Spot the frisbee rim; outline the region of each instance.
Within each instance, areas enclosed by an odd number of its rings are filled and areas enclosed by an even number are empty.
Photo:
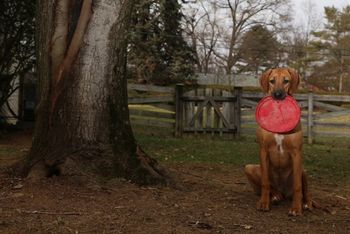
[[[292,105],[294,107],[295,111],[295,118],[293,118],[295,122],[289,126],[284,124],[285,125],[280,125],[284,127],[284,128],[280,130],[278,129],[269,129],[270,126],[266,126],[261,119],[261,117],[259,114],[259,112],[263,106],[263,104],[267,102],[268,101],[270,101],[279,102],[271,97],[273,96],[264,96],[258,103],[256,107],[255,113],[255,117],[256,121],[260,127],[267,131],[275,133],[285,133],[289,132],[295,128],[298,124],[300,121],[301,113],[301,109],[296,100],[291,96],[288,96],[284,99],[280,101],[286,101]],[[276,126],[280,126],[279,124]]]

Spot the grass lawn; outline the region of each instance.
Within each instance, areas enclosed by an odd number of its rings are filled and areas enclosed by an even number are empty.
[[[215,139],[208,137],[194,137],[174,138],[167,130],[151,129],[135,128],[135,134],[138,141],[143,147],[147,153],[161,161],[184,163],[189,162],[200,162],[220,164],[227,164],[242,167],[246,164],[251,163],[258,163],[258,146],[253,136],[248,136],[244,137],[240,140],[229,140]],[[315,144],[311,145],[304,144],[303,154],[304,166],[308,172],[309,176],[335,183],[350,180],[350,139],[344,138],[318,138]]]
[[[239,140],[232,140],[217,138],[198,136],[189,136],[181,138],[173,138],[171,129],[134,126],[134,132],[137,140],[148,154],[163,162],[176,163],[209,163],[235,166],[243,168],[244,165],[250,163],[258,163],[258,146],[253,135],[249,136],[245,136]],[[316,138],[316,143],[312,145],[304,144],[303,153],[303,162],[308,174],[314,178],[319,179],[333,183],[350,181],[350,138]],[[26,140],[14,139],[15,144],[6,144],[4,141],[0,146],[0,163],[4,165],[19,159],[30,149],[30,137],[23,136]]]

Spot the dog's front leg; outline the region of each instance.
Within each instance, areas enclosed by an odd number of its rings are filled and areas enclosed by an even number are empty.
[[[261,197],[257,204],[257,209],[263,211],[269,211],[270,207],[270,190],[269,171],[268,173],[269,167],[269,162],[268,155],[266,151],[266,149],[262,148],[260,150],[260,155],[261,181]]]
[[[289,211],[289,215],[294,215],[292,216],[301,215],[302,213],[302,163],[301,152],[302,151],[298,150],[295,153],[294,151],[292,155],[293,173],[293,199],[292,206]]]

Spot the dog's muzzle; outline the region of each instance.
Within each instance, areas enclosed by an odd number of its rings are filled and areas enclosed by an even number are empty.
[[[278,89],[274,91],[273,90],[272,95],[273,99],[278,100],[282,100],[286,98],[286,94],[284,90],[282,89]]]

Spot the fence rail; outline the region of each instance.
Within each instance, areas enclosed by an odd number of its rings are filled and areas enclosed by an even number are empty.
[[[175,88],[173,87],[166,87],[151,85],[133,84],[128,84],[128,90],[146,91],[150,92],[167,93],[175,93]]]
[[[129,104],[145,104],[162,103],[172,102],[174,101],[174,97],[172,96],[164,96],[160,97],[154,97],[136,98],[129,98],[128,101]]]
[[[148,93],[150,96],[140,97],[128,97],[130,119],[133,125],[149,126],[162,128],[175,129],[175,105],[174,101],[175,87],[164,87],[152,85],[128,84],[128,91],[134,91],[142,93]],[[156,95],[162,95],[160,96],[154,96]]]
[[[312,143],[315,136],[350,137],[350,95],[324,95],[309,93],[307,94],[297,94],[293,97],[298,101],[302,111],[301,121],[303,126],[304,133],[308,138],[309,143]],[[176,119],[176,112],[175,87],[162,87],[151,85],[147,85],[129,84],[127,89],[142,93],[150,93],[150,96],[140,97],[129,97],[129,103],[131,120],[133,124],[137,124],[149,126],[154,126],[175,129]],[[241,120],[238,127],[242,129],[242,134],[250,134],[255,133],[256,126],[255,117],[255,108],[260,99],[263,97],[263,93],[245,92],[243,91],[239,96],[223,95],[223,91],[219,92],[220,97],[216,91],[205,88],[203,91],[194,95],[186,95],[181,98],[184,103],[188,102],[197,103],[205,101],[208,98],[206,93],[212,93],[211,99],[216,102],[236,101],[239,99],[241,107],[239,115]],[[206,127],[196,129],[196,132],[209,133],[215,133],[214,129]],[[228,106],[222,105],[221,110],[225,116],[225,111],[233,111]],[[194,130],[186,126],[182,131],[189,132]],[[210,113],[209,108],[204,112]],[[217,112],[217,110],[212,110],[212,112]]]
[[[302,110],[301,120],[305,136],[307,136],[309,144],[310,142],[311,144],[315,136],[349,137],[350,137],[350,96],[346,95],[324,95],[310,93],[306,94],[297,94],[293,96],[299,103]],[[242,97],[242,104],[243,108],[242,115],[242,131],[246,134],[251,134],[256,126],[256,123],[254,119],[254,114],[255,108],[258,102],[264,95],[260,93],[253,93],[243,92]]]

